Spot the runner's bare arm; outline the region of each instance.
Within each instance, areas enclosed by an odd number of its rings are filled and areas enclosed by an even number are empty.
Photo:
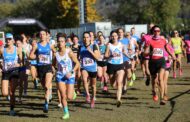
[[[36,58],[36,54],[35,53],[37,49],[37,45],[33,46],[29,56],[30,59],[35,59]]]
[[[171,53],[171,52],[167,45],[169,44],[167,44],[166,43],[165,48],[168,53],[173,59],[174,60],[176,60],[176,57],[174,53]]]
[[[52,61],[52,66],[56,69],[57,69],[56,62],[56,57],[54,55]]]
[[[128,53],[127,49],[129,48],[124,48],[124,44],[122,47],[122,51],[124,55],[128,57],[127,51]]]
[[[146,56],[150,55],[150,46],[145,46],[144,51],[144,56]]]
[[[93,51],[88,45],[87,49],[92,55],[96,60],[98,60],[100,56],[100,53],[98,49]]]
[[[0,47],[0,55],[2,58],[3,50],[5,48],[1,47]]]
[[[106,47],[105,56],[105,58],[109,58],[110,57],[109,46],[109,42]]]
[[[19,62],[19,66],[20,66],[24,65],[22,64],[23,60],[23,57],[22,48],[17,48],[17,52],[19,60],[18,64]]]
[[[80,66],[80,64],[77,58],[71,50],[69,53],[69,55],[71,59],[75,64],[75,67],[73,69],[75,73],[79,68]]]
[[[56,53],[56,50],[54,45],[51,45],[51,49],[53,53]]]

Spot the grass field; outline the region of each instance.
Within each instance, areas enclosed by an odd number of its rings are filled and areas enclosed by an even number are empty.
[[[138,77],[133,87],[129,88],[127,95],[122,96],[122,106],[118,109],[115,104],[116,102],[115,97],[116,90],[110,87],[109,89],[109,93],[107,94],[102,93],[97,83],[98,91],[96,104],[94,109],[90,109],[90,105],[85,103],[85,99],[82,95],[77,97],[75,101],[69,103],[70,114],[71,116],[69,120],[65,120],[68,122],[190,122],[190,66],[186,65],[183,68],[183,77],[177,77],[177,79],[169,78],[169,101],[165,106],[161,106],[157,103],[153,102],[151,94],[151,86],[145,86],[144,81]],[[8,115],[9,109],[9,104],[4,97],[0,96],[0,122],[54,122],[65,121],[61,120],[62,110],[57,107],[58,102],[56,93],[54,88],[53,96],[53,100],[50,104],[49,113],[45,115],[42,110],[44,101],[43,97],[44,93],[40,86],[38,90],[34,90],[32,82],[29,82],[28,96],[23,99],[22,104],[17,104],[15,110],[16,112],[16,116],[12,117]],[[137,70],[137,76],[141,76],[141,72]]]

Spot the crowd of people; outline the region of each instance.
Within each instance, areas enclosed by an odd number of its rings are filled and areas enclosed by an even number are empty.
[[[44,102],[43,109],[44,113],[48,113],[49,103],[52,99],[52,81],[55,76],[58,99],[59,97],[58,106],[64,109],[63,119],[69,119],[70,117],[67,100],[76,100],[77,94],[81,94],[82,85],[83,83],[86,103],[89,103],[91,108],[94,108],[96,103],[97,81],[100,81],[102,92],[109,92],[109,84],[116,89],[116,106],[119,107],[122,105],[122,95],[127,94],[127,88],[133,86],[136,79],[135,71],[138,65],[141,66],[143,78],[146,86],[152,85],[152,97],[155,102],[158,102],[160,96],[160,105],[165,105],[168,100],[168,90],[167,85],[169,74],[173,68],[173,78],[176,78],[177,70],[178,68],[180,77],[182,74],[182,57],[187,57],[187,63],[190,63],[190,39],[181,37],[176,29],[171,36],[161,34],[161,29],[159,26],[150,24],[150,31],[146,34],[142,33],[140,38],[135,33],[135,28],[131,28],[131,32],[126,32],[121,28],[111,31],[108,42],[103,34],[100,30],[96,35],[91,31],[83,33],[83,40],[79,41],[78,35],[67,36],[63,33],[58,33],[55,40],[52,39],[48,30],[41,30],[38,37],[28,39],[24,33],[13,37],[12,33],[6,33],[6,40],[4,45],[1,41],[0,46],[2,80],[1,84],[2,96],[6,96],[10,103],[10,110],[9,114],[14,117],[15,113],[15,93],[17,86],[19,89],[19,95],[18,102],[22,103],[22,97],[27,96],[28,80],[28,76],[31,74],[34,85],[34,89],[38,89],[38,82],[40,82],[44,90]]]

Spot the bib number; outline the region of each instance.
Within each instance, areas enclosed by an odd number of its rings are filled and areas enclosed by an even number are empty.
[[[66,65],[62,65],[61,68],[61,72],[64,74],[66,74],[68,70],[67,66]]]
[[[16,64],[13,62],[9,62],[5,63],[5,69],[6,71],[12,69],[16,67]]]
[[[158,48],[154,48],[153,52],[153,56],[163,57],[163,49]]]
[[[89,58],[84,58],[83,61],[83,65],[86,66],[92,66],[94,64],[94,60]]]
[[[39,63],[49,64],[50,62],[50,56],[48,55],[39,55]]]
[[[174,50],[179,50],[179,46],[177,44],[175,47],[174,45]]]

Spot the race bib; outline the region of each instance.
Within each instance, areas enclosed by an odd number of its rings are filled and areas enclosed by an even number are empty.
[[[114,53],[112,55],[114,59],[120,59],[121,55],[121,53],[112,52]]]
[[[163,49],[158,48],[154,48],[153,52],[153,56],[163,57],[164,52]]]
[[[39,63],[48,64],[50,64],[50,56],[48,55],[39,55]]]
[[[83,66],[90,66],[94,65],[94,60],[90,58],[84,58],[83,61]]]
[[[174,46],[174,50],[179,50],[180,48],[180,46],[176,45]]]
[[[61,68],[61,72],[64,74],[66,74],[68,70],[67,65],[62,65]]]
[[[5,65],[5,70],[7,71],[12,69],[16,67],[16,64],[13,62],[6,62]]]

